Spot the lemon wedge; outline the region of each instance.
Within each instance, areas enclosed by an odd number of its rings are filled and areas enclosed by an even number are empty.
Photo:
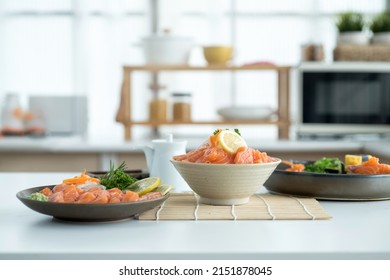
[[[247,145],[245,141],[240,135],[235,132],[228,130],[224,130],[219,133],[218,141],[222,148],[227,152],[232,154],[236,153],[237,149],[240,147],[247,147]]]
[[[149,177],[137,181],[130,185],[129,188],[130,189],[138,193],[140,197],[141,196],[144,195],[152,191],[158,187],[159,187],[161,181],[159,177]]]
[[[155,189],[152,191],[159,192],[163,195],[163,196],[170,192],[173,188],[173,186],[168,184],[162,184]]]

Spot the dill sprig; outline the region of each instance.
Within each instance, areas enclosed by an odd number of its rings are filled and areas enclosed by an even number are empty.
[[[125,172],[126,166],[125,162],[123,162],[116,168],[115,169],[114,163],[110,161],[110,169],[101,179],[101,184],[105,186],[107,189],[116,188],[123,190],[127,188],[132,184],[138,180]]]

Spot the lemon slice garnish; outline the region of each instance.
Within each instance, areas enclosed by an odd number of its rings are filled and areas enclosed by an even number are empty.
[[[144,195],[152,191],[157,188],[160,184],[161,181],[159,177],[149,177],[137,181],[128,187],[130,189],[138,193],[140,197],[141,196]]]
[[[236,153],[237,149],[240,147],[247,147],[247,145],[245,141],[240,135],[235,132],[227,130],[224,130],[219,133],[218,141],[222,148],[227,152],[232,154]]]
[[[152,191],[159,192],[163,195],[163,196],[170,192],[173,188],[173,186],[168,184],[162,184],[155,189]]]

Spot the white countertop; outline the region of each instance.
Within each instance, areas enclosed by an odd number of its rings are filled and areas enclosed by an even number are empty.
[[[146,145],[151,145],[151,139],[133,141],[113,140],[112,141],[96,139],[92,140],[80,137],[46,137],[42,138],[20,137],[4,137],[0,139],[0,152],[31,153],[70,153],[97,153],[101,154],[124,153],[142,153],[142,147]],[[390,140],[382,140],[360,141],[351,139],[346,140],[269,140],[247,139],[247,144],[251,147],[267,152],[314,152],[318,153],[325,152],[354,152],[359,153],[362,151],[367,154],[390,158]],[[182,138],[177,140],[183,141],[187,141],[187,150],[195,149],[204,142],[204,138],[196,138],[186,139]]]
[[[59,183],[63,178],[79,174],[67,173],[0,173],[1,194],[0,199],[0,259],[390,259],[390,201],[352,202],[330,201],[320,201],[321,204],[333,218],[329,220],[303,221],[153,221],[126,220],[118,222],[94,223],[63,222],[35,212],[24,205],[16,198],[16,193],[20,190],[36,186]]]

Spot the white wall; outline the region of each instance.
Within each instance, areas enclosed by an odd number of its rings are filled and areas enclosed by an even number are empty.
[[[17,92],[25,99],[31,94],[86,94],[89,99],[89,134],[91,138],[108,139],[123,137],[123,128],[114,121],[119,100],[123,64],[140,64],[144,61],[141,49],[132,45],[150,33],[149,1],[68,0],[54,1],[0,0],[0,103],[7,92]],[[206,44],[233,44],[236,52],[234,62],[238,64],[259,61],[265,61],[286,65],[297,65],[300,60],[301,44],[311,42],[324,44],[326,60],[330,61],[337,33],[334,25],[335,13],[351,9],[365,12],[368,18],[385,7],[385,0],[362,1],[345,0],[341,1],[309,0],[294,1],[284,0],[273,1],[249,0],[200,0],[196,1],[160,0],[159,4],[160,16],[160,28],[171,28],[175,34],[193,37],[198,46],[193,49],[191,64],[205,64],[200,47]],[[250,104],[276,106],[276,82],[274,73],[239,73],[234,77],[228,73],[170,73],[161,76],[161,81],[169,87],[163,94],[168,95],[174,91],[184,91],[193,93],[194,119],[208,119],[217,117],[215,109],[233,104],[244,105]],[[137,119],[147,118],[147,102],[152,96],[147,87],[150,76],[140,73],[135,76],[133,89],[135,93],[133,111]],[[206,135],[215,128],[211,126],[163,128],[163,132],[168,132]],[[272,139],[276,137],[276,129],[272,127],[244,126],[248,133],[257,137]],[[135,138],[150,134],[150,130],[146,128],[135,128]],[[295,109],[294,97],[296,93],[295,80],[292,84],[292,113]]]

